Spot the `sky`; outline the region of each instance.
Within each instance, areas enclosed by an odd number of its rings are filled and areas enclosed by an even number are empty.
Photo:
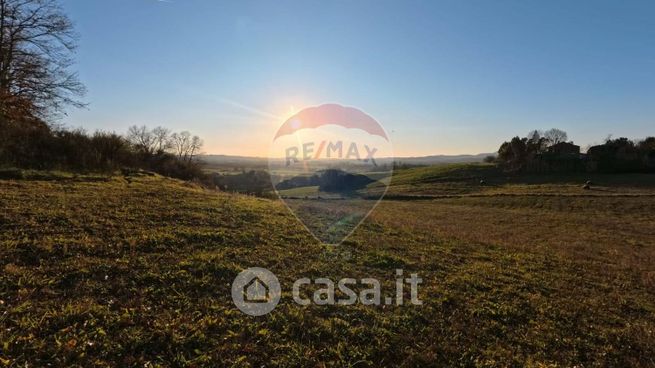
[[[276,131],[286,118],[304,107],[335,103],[356,107],[373,116],[389,133],[397,156],[496,152],[501,142],[517,135],[524,136],[532,129],[560,128],[568,132],[569,138],[582,146],[603,142],[608,135],[637,139],[655,133],[655,1],[481,0],[393,0],[274,0],[116,0],[108,1],[62,0],[63,7],[74,23],[80,38],[75,67],[88,90],[85,109],[71,109],[62,122],[71,127],[122,132],[132,125],[163,126],[176,131],[187,130],[204,138],[204,153],[256,156],[265,156]]]

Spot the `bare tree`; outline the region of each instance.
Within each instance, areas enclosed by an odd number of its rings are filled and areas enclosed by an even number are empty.
[[[175,133],[171,135],[171,146],[174,152],[177,156],[180,159],[187,162],[191,162],[195,156],[199,154],[203,144],[202,140],[197,136],[192,136],[188,131],[184,131],[180,133]]]
[[[129,128],[127,134],[126,139],[141,152],[147,155],[154,155],[156,148],[156,139],[154,134],[145,126],[139,127],[135,125]]]
[[[566,142],[568,138],[566,132],[562,130],[554,128],[549,130],[544,133],[544,139],[545,137],[551,146],[559,143]]]
[[[180,133],[173,133],[170,140],[171,142],[171,146],[175,155],[180,159],[183,159],[187,151],[190,144],[191,136],[189,132],[185,131]]]
[[[172,143],[170,137],[171,133],[168,129],[161,127],[157,127],[152,130],[151,134],[153,141],[153,149],[155,153],[160,154],[164,153],[168,149],[172,148]]]
[[[204,143],[198,136],[193,136],[191,143],[191,146],[190,153],[188,157],[188,161],[191,162],[194,158],[196,156],[201,152],[202,147]]]
[[[70,105],[80,107],[84,105],[79,99],[85,92],[85,88],[79,81],[76,73],[70,71],[77,39],[72,23],[55,0],[0,0],[0,112],[7,116],[15,114],[43,119],[61,114],[66,106]]]

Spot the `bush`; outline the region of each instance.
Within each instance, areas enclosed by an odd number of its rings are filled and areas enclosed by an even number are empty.
[[[11,168],[7,168],[9,169],[0,169],[0,179],[5,179],[3,180],[12,179],[24,179],[25,177],[23,171],[19,169]]]
[[[98,131],[91,135],[82,130],[52,129],[42,122],[34,121],[9,121],[0,117],[0,166],[42,170],[53,169],[81,172],[96,172],[111,173],[123,168],[150,170],[160,174],[185,180],[202,179],[204,175],[199,165],[190,157],[181,158],[165,151],[145,152],[122,136],[116,133]],[[13,171],[7,171],[4,175],[14,178],[19,174]]]
[[[494,163],[496,161],[496,157],[492,155],[489,155],[484,158],[483,162],[488,163]]]

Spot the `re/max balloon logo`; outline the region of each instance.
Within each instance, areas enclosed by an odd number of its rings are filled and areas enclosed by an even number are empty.
[[[342,159],[369,162],[377,167],[374,156],[378,150],[377,148],[372,148],[365,144],[359,146],[355,141],[347,145],[347,150],[344,150],[344,142],[340,140],[336,141],[331,141],[323,140],[317,144],[314,142],[308,142],[298,146],[292,146],[285,149],[285,158],[286,166],[303,161],[323,159]]]

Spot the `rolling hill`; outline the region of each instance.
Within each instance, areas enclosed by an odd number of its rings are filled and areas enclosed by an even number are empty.
[[[335,366],[646,366],[653,363],[655,320],[654,234],[652,185],[633,188],[629,179],[605,187],[616,192],[597,192],[597,196],[524,196],[525,188],[538,192],[544,183],[506,183],[494,188],[501,195],[452,197],[412,201],[384,200],[362,226],[340,247],[320,245],[278,201],[206,190],[191,184],[158,176],[109,177],[53,174],[0,181],[0,333],[0,364],[7,366],[94,366],[98,367]],[[293,281],[301,277],[334,279],[374,277],[382,281],[382,290],[393,290],[396,268],[418,273],[424,282],[418,290],[423,306],[296,305],[288,292]],[[264,317],[250,317],[237,310],[230,297],[230,283],[241,270],[257,265],[275,272],[286,291],[278,308]],[[458,176],[468,177],[487,166],[397,172],[399,186],[465,186]],[[551,183],[548,190],[571,191],[567,184]],[[641,197],[614,196],[640,190]]]

